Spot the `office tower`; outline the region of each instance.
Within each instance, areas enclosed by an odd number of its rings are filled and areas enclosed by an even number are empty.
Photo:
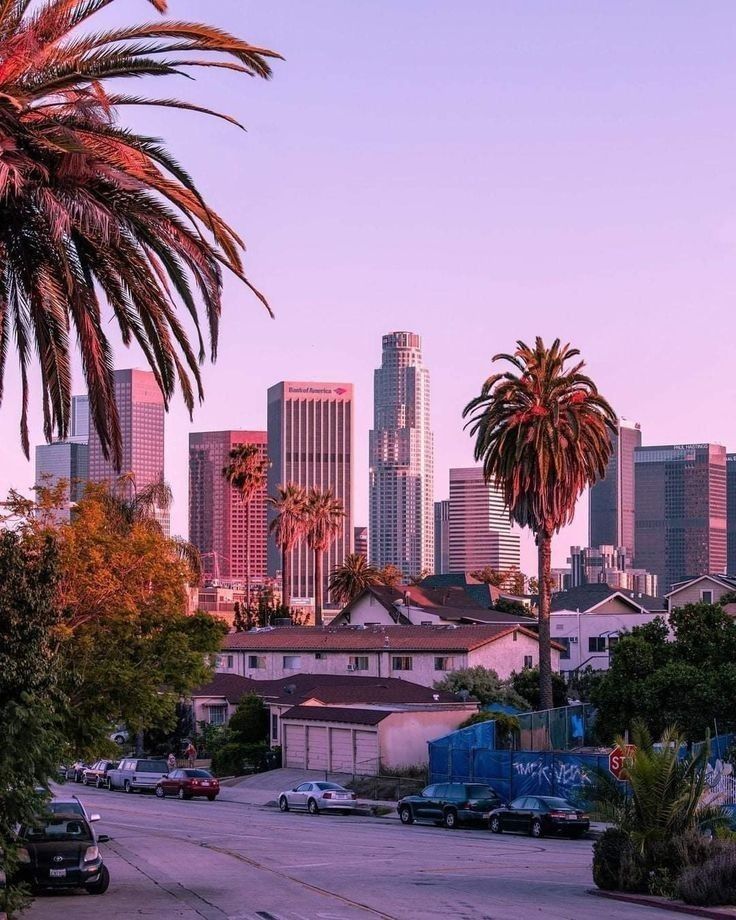
[[[291,482],[309,489],[331,490],[334,497],[341,501],[346,512],[340,532],[325,553],[323,568],[324,576],[324,598],[328,599],[327,582],[331,571],[352,552],[353,540],[352,497],[352,411],[353,385],[344,383],[283,381],[268,389],[268,455],[271,462],[268,481],[270,495],[275,495],[277,486]],[[291,594],[294,601],[314,599],[313,553],[303,540],[291,553]],[[271,537],[268,542],[268,574],[274,576],[281,570],[281,554]],[[269,511],[269,521],[275,514]]]
[[[658,576],[660,592],[667,593],[674,582],[709,573],[725,573],[727,561],[727,543],[726,452],[723,446],[711,444],[683,444],[685,445],[641,447],[635,451],[636,565]]]
[[[450,573],[449,554],[450,542],[449,544],[450,500],[434,501],[434,551],[435,555],[434,574],[443,574]]]
[[[369,519],[370,561],[375,566],[395,565],[407,577],[431,570],[434,565],[433,441],[430,425],[429,371],[423,366],[420,336],[409,332],[393,332],[382,337],[382,366],[374,372],[374,426],[369,439],[370,480],[369,485],[370,515]]]
[[[115,399],[119,415],[122,438],[122,463],[120,471],[116,470],[111,460],[104,457],[94,425],[90,427],[89,448],[89,480],[96,482],[106,482],[123,498],[132,498],[135,492],[164,479],[164,420],[165,416],[164,399],[152,372],[132,369],[114,371]],[[158,509],[155,515],[165,533],[169,533],[169,509]],[[131,473],[130,481],[119,481],[120,477]]]
[[[368,528],[365,526],[356,526],[353,528],[354,536],[354,546],[353,551],[355,554],[362,555],[367,561],[368,555]]]
[[[67,440],[73,443],[79,443],[88,444],[89,440],[89,397],[85,395],[72,396],[70,432]]]
[[[189,539],[198,549],[202,557],[202,565],[204,577],[238,583],[249,575],[252,586],[265,583],[267,571],[267,488],[266,482],[246,506],[237,490],[227,483],[221,471],[229,464],[229,453],[233,448],[247,444],[258,445],[260,457],[267,458],[267,433],[263,431],[227,430],[189,433]]]
[[[66,506],[56,515],[59,520],[69,520],[69,503],[78,501],[82,498],[88,477],[88,447],[86,443],[77,443],[68,440],[35,446],[35,482],[37,486],[53,488],[60,480],[66,480]]]
[[[726,459],[727,485],[727,574],[736,575],[736,454],[727,454]]]
[[[450,493],[449,530],[449,564],[451,572],[467,572],[490,567],[500,572],[512,568],[520,569],[520,537],[511,532],[511,522],[504,500],[502,490],[492,482],[487,484],[481,467],[450,469],[449,486]]]
[[[577,587],[582,585],[602,583],[612,587],[645,594],[654,597],[658,597],[658,579],[656,575],[639,568],[635,568],[633,560],[625,548],[607,545],[596,547],[587,547],[571,546],[568,561],[570,565],[570,587]]]
[[[641,444],[641,426],[622,418],[619,422],[617,434],[611,434],[612,452],[604,478],[591,487],[589,497],[589,546],[611,545],[625,548],[632,557],[635,553],[635,515],[634,452]]]

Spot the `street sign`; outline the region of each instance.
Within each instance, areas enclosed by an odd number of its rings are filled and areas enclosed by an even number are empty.
[[[614,777],[619,780],[626,780],[625,765],[626,759],[632,757],[635,751],[635,745],[626,745],[624,748],[618,745],[609,753],[609,770]]]

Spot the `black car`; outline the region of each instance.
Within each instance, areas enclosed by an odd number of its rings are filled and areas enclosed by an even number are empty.
[[[495,833],[506,831],[517,831],[527,833],[534,837],[540,837],[545,835],[560,834],[578,838],[588,831],[590,824],[588,816],[582,811],[563,798],[543,796],[523,796],[516,799],[509,804],[496,809],[491,813],[489,823],[490,829]]]
[[[99,760],[83,770],[83,784],[86,786],[93,785],[97,788],[106,788],[109,784],[108,771],[117,768],[120,762],[120,758],[113,760]]]
[[[92,894],[103,894],[109,886],[109,873],[98,848],[98,842],[106,842],[108,838],[103,835],[97,838],[90,825],[80,814],[50,814],[39,818],[31,824],[21,827],[18,837],[19,844],[17,878],[30,886],[32,890],[47,889],[63,890],[81,888]]]
[[[444,824],[447,828],[455,828],[462,823],[486,823],[492,810],[500,806],[502,801],[498,794],[489,785],[474,783],[441,783],[428,786],[418,795],[405,796],[397,804],[398,814],[403,824],[411,824],[416,820],[426,820]]]

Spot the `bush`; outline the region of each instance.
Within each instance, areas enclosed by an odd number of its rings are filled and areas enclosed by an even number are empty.
[[[688,868],[683,872],[678,882],[677,889],[680,896],[687,904],[701,906],[736,905],[736,847],[729,845],[722,849],[701,865]]]
[[[235,711],[229,721],[228,727],[236,742],[244,744],[257,744],[268,740],[269,724],[269,713],[260,697],[251,694],[243,697],[239,702]]]
[[[212,771],[218,776],[236,776],[258,772],[263,769],[269,752],[268,746],[264,743],[258,744],[247,744],[231,741],[215,751],[212,758]]]
[[[629,834],[617,828],[608,828],[594,844],[593,851],[593,879],[598,888],[608,891],[616,891],[643,892],[647,890],[645,870],[635,850]]]

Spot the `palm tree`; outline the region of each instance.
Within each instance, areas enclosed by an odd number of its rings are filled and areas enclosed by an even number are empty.
[[[328,589],[332,597],[337,603],[344,605],[348,604],[366,588],[380,583],[378,570],[367,562],[366,557],[361,554],[349,554],[342,563],[334,568],[329,578]]]
[[[501,487],[512,519],[522,527],[530,527],[538,547],[540,692],[542,708],[552,708],[550,625],[551,581],[551,543],[553,534],[572,519],[578,497],[585,488],[604,476],[611,451],[609,429],[615,432],[616,416],[606,400],[600,395],[593,381],[581,372],[584,362],[567,365],[580,352],[555,340],[549,349],[538,336],[533,349],[519,340],[514,355],[497,354],[493,360],[508,361],[518,372],[495,373],[484,382],[480,394],[463,409],[471,435],[475,437],[475,460],[482,460],[486,482],[494,481]]]
[[[233,274],[266,303],[243,274],[241,238],[203,199],[193,180],[159,140],[130,130],[118,117],[123,106],[166,107],[217,116],[237,125],[234,119],[201,106],[171,98],[148,98],[121,91],[117,78],[176,76],[200,67],[214,67],[263,78],[271,77],[268,59],[280,56],[204,24],[165,20],[126,26],[104,24],[99,31],[84,30],[90,20],[115,0],[47,0],[41,5],[24,0],[0,0],[0,363],[0,398],[8,343],[15,341],[21,374],[21,442],[28,456],[28,369],[35,352],[39,355],[45,437],[67,437],[70,419],[72,350],[71,329],[78,339],[90,400],[90,412],[104,452],[119,470],[122,462],[120,425],[114,397],[113,357],[102,309],[106,300],[125,346],[136,340],[155,376],[167,407],[178,382],[189,411],[203,395],[199,366],[206,358],[197,300],[202,303],[214,361],[222,301],[223,269]],[[198,340],[193,347],[178,315],[183,309],[193,322]],[[166,0],[150,0],[163,13]]]
[[[269,497],[268,502],[276,510],[276,515],[269,525],[269,530],[274,534],[275,542],[282,552],[282,606],[289,611],[291,598],[290,593],[290,555],[293,548],[305,533],[307,494],[302,487],[293,483],[288,483],[284,486],[278,485],[276,497]]]
[[[245,507],[245,545],[246,567],[245,577],[246,583],[246,607],[249,612],[251,608],[251,570],[250,547],[250,513],[252,500],[261,490],[265,489],[267,475],[270,464],[259,445],[251,443],[237,445],[229,451],[229,462],[222,470],[222,474],[230,486],[238,492]]]
[[[345,510],[341,501],[335,497],[330,489],[323,491],[312,487],[308,496],[306,510],[306,534],[308,545],[314,554],[315,626],[322,626],[323,590],[323,555],[342,528]]]

